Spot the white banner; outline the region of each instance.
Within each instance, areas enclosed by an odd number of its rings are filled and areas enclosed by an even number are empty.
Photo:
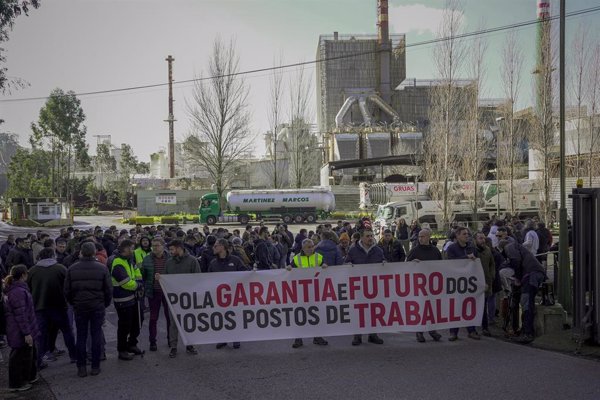
[[[168,275],[161,275],[160,283],[167,296],[170,310],[174,316],[181,336],[185,345],[245,341],[387,332],[414,332],[480,325],[483,314],[485,282],[479,259],[395,263],[299,269],[288,271],[284,269],[261,271]]]

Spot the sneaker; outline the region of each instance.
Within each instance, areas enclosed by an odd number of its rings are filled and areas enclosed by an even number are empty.
[[[56,357],[64,355],[66,352],[65,350],[56,348],[53,352],[52,350],[52,355],[54,355]]]
[[[171,358],[175,358],[177,354],[177,349],[175,348],[171,348],[170,350],[169,357]]]
[[[151,342],[149,348],[150,351],[157,351],[157,346],[156,342]]]
[[[368,340],[369,343],[379,344],[383,344],[384,343],[383,339],[382,339],[375,334],[371,334],[373,335],[369,335]]]
[[[430,334],[431,338],[432,337],[435,342],[440,341],[442,337],[437,331],[434,331],[430,332]]]
[[[357,346],[362,344],[362,335],[354,335],[354,337],[352,343],[353,346]]]
[[[43,361],[48,362],[53,362],[57,361],[57,357],[55,356],[51,353],[46,353],[42,358]]]
[[[240,342],[234,342],[233,345],[233,349],[239,349],[241,345]]]
[[[524,335],[517,337],[516,336],[513,340],[516,342],[523,344],[529,344],[533,342],[534,341],[534,337],[531,335],[524,334]]]
[[[78,377],[84,378],[82,377],[87,377],[87,371],[86,367],[79,367],[78,370],[78,374],[77,372]]]
[[[197,355],[198,353],[198,352],[194,347],[194,346],[189,345],[191,346],[186,346],[186,353],[192,355]]]
[[[134,346],[130,346],[127,351],[129,353],[131,353],[135,355],[141,355],[143,353],[135,344]]]
[[[9,391],[12,392],[18,392],[30,390],[33,386],[29,383],[17,388],[9,388]]]
[[[298,348],[303,346],[303,342],[302,339],[295,339],[293,344],[292,347],[294,348]]]
[[[220,349],[226,347],[227,345],[227,343],[219,343],[217,344],[216,345],[216,349]]]
[[[328,342],[326,340],[321,337],[315,337],[313,340],[313,344],[323,346],[328,345]]]
[[[118,353],[118,359],[128,361],[133,360],[133,356],[126,351],[121,351],[119,352]]]
[[[423,333],[419,332],[416,333],[416,338],[417,342],[421,343],[425,343],[426,341],[425,337],[424,337]]]
[[[489,330],[485,329],[482,330],[482,335],[487,337],[491,337],[492,336]]]
[[[456,334],[451,334],[448,339],[449,341],[454,342],[452,341],[457,341],[458,337]]]
[[[99,368],[92,368],[90,374],[90,375],[95,376],[99,375],[101,371],[101,369]]]
[[[35,378],[29,381],[30,384],[33,384],[39,381],[39,375],[36,375]]]
[[[479,334],[475,331],[468,333],[468,337],[475,340],[480,340],[481,338]]]

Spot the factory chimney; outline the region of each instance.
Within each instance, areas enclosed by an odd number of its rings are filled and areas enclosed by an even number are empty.
[[[539,116],[543,113],[551,112],[552,108],[552,57],[551,34],[550,5],[550,0],[536,0],[537,6],[537,15],[538,23],[537,32],[536,67],[534,72],[536,75],[536,110]]]
[[[391,84],[390,69],[391,45],[389,35],[388,0],[378,0],[378,47],[380,62],[379,91],[383,100],[389,104],[391,103]]]

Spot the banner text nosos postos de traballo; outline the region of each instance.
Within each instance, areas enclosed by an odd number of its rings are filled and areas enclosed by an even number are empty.
[[[412,332],[476,325],[480,324],[483,313],[485,281],[479,260],[445,260],[416,262],[334,266],[324,269],[319,268],[199,274],[162,275],[160,282],[185,344],[193,344],[278,339],[304,337],[345,335],[360,333],[393,332],[403,331]]]

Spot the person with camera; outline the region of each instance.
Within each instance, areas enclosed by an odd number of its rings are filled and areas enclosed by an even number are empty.
[[[409,253],[406,258],[406,262],[413,261],[417,262],[424,261],[433,261],[442,260],[441,252],[431,240],[431,230],[428,228],[422,228],[418,234],[418,242]],[[442,337],[436,330],[432,330],[428,332],[434,341],[440,341]],[[416,332],[416,338],[418,342],[423,343],[426,341],[423,332]]]

